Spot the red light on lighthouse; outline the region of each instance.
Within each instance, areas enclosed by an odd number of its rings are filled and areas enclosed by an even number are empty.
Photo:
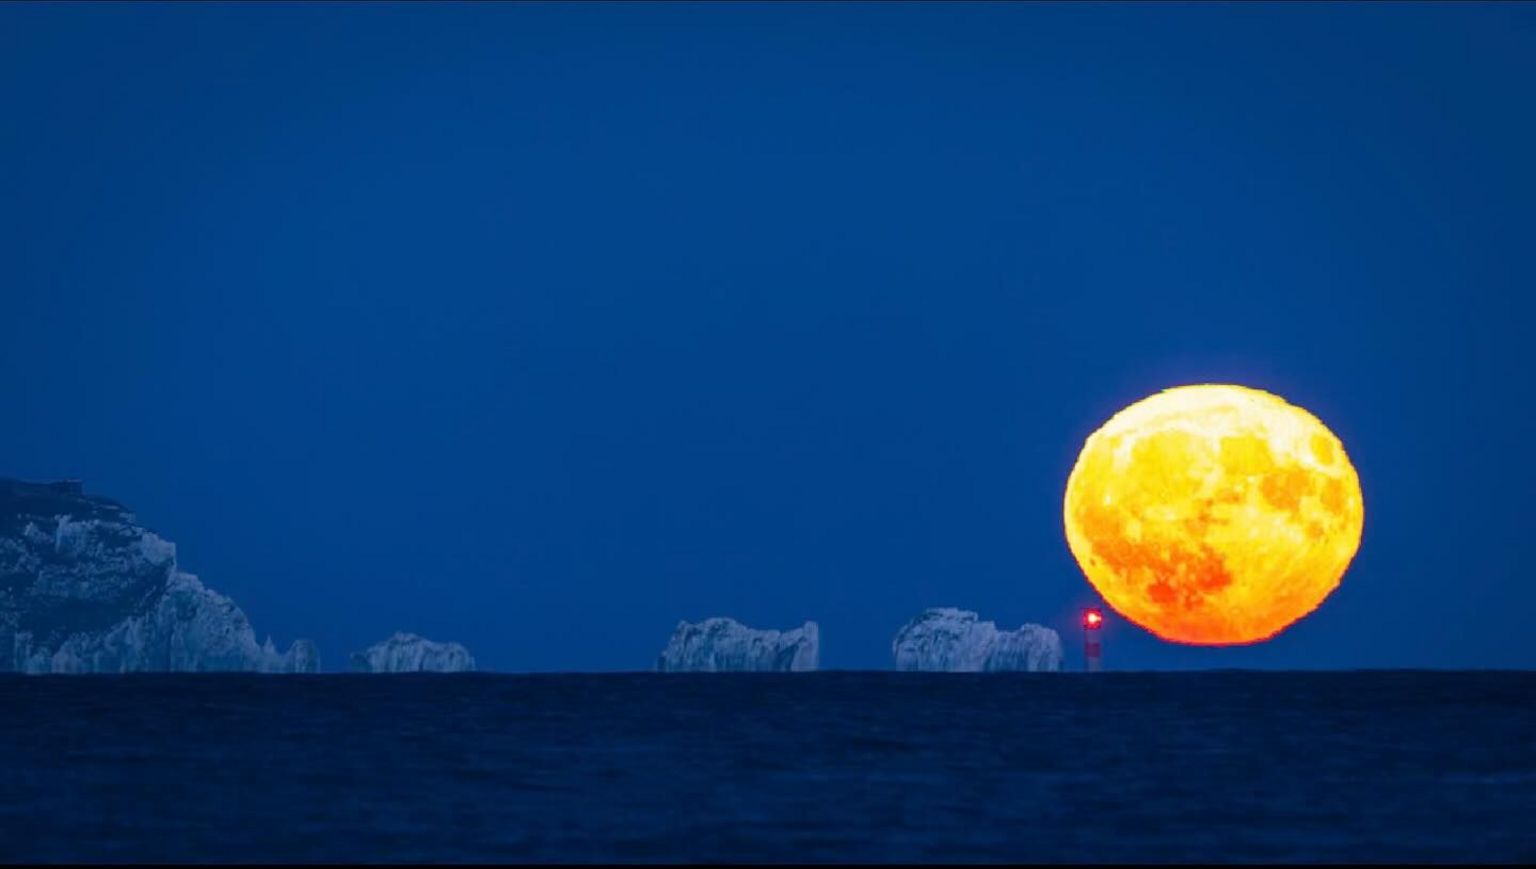
[[[1086,629],[1096,629],[1100,628],[1103,622],[1103,614],[1097,609],[1088,609],[1084,615],[1084,625]]]

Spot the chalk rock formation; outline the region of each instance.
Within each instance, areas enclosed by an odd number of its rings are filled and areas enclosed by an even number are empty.
[[[783,672],[816,670],[819,662],[819,626],[810,620],[799,628],[783,631],[751,629],[730,618],[710,618],[698,623],[680,622],[666,647],[658,658],[657,669],[664,672],[774,671]]]
[[[387,639],[351,656],[351,669],[355,672],[376,673],[425,672],[463,672],[475,670],[475,660],[462,644],[435,642],[411,633],[398,632]]]
[[[1058,671],[1062,661],[1062,646],[1057,631],[1035,624],[1026,624],[1016,631],[999,631],[992,621],[979,621],[977,613],[953,608],[930,608],[903,627],[895,636],[892,647],[897,670],[964,672],[999,671]]]
[[[174,544],[138,525],[132,513],[115,501],[85,494],[77,482],[36,483],[0,479],[0,670],[33,673],[89,673],[151,671],[313,671],[319,664],[312,642],[300,641],[286,654],[259,643],[245,614],[228,598],[204,586],[197,577],[178,569]]]

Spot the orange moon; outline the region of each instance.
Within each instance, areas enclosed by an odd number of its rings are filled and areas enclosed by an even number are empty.
[[[1318,607],[1338,585],[1359,547],[1365,511],[1358,476],[1338,438],[1316,416],[1269,393],[1236,385],[1193,385],[1164,390],[1118,412],[1087,439],[1068,479],[1064,507],[1066,535],[1072,553],[1089,581],[1115,611],[1167,641],[1199,645],[1247,644],[1269,639]]]

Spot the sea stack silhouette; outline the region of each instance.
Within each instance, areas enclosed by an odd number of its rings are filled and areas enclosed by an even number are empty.
[[[1061,639],[1055,630],[1036,624],[1026,624],[1015,631],[999,630],[993,621],[980,621],[976,612],[954,608],[930,608],[901,628],[893,639],[892,650],[896,669],[908,671],[974,672],[995,671],[1059,671],[1063,659]]]
[[[353,653],[350,660],[352,671],[367,673],[435,672],[443,673],[475,671],[476,667],[475,659],[464,646],[458,643],[435,642],[411,633],[397,632],[389,638],[362,651]]]
[[[656,669],[662,672],[800,672],[817,670],[819,663],[819,625],[813,621],[806,621],[801,627],[785,631],[752,629],[730,618],[716,617],[696,623],[681,621],[658,658]]]

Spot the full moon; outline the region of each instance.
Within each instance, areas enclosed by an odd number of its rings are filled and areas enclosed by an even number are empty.
[[[1247,644],[1269,639],[1318,607],[1339,583],[1359,546],[1363,527],[1363,501],[1358,476],[1338,438],[1315,416],[1270,393],[1235,385],[1191,385],[1166,390],[1125,407],[1088,438],[1069,477],[1063,506],[1068,546],[1090,582],[1115,611],[1167,641],[1199,645]]]

